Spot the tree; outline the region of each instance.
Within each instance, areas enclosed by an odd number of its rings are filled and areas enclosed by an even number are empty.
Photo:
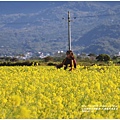
[[[105,62],[110,61],[110,56],[106,54],[104,56],[104,60]]]
[[[101,54],[96,57],[97,61],[102,61],[106,62],[110,60],[110,56],[106,54]]]
[[[91,53],[88,55],[90,60],[95,61],[96,59],[96,55],[93,53]]]
[[[48,56],[44,58],[45,62],[53,61],[53,57],[49,56]]]
[[[91,52],[88,56],[92,57],[96,57],[96,54],[92,53]]]

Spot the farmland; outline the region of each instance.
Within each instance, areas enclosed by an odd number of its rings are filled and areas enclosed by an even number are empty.
[[[120,67],[112,65],[110,66],[97,66],[97,65],[86,67],[78,65],[76,70],[70,71],[61,69],[57,69],[52,66],[12,66],[8,66],[0,67],[0,90],[1,88],[0,95],[0,118],[10,119],[21,118],[35,118],[39,119],[50,118],[54,119],[61,118],[66,118],[64,119],[70,118],[75,119],[92,118],[96,119],[97,118],[108,118],[106,119],[114,118],[112,119],[120,118],[120,108],[119,104],[120,100]]]

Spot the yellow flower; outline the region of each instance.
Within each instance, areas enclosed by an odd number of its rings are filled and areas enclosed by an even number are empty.
[[[11,98],[11,100],[14,106],[19,106],[21,102],[21,97],[17,95],[13,95]]]
[[[8,102],[6,101],[8,100],[4,98],[2,101],[4,103]]]
[[[119,108],[120,108],[119,103],[119,95],[120,73],[120,66],[97,66],[97,65],[86,67],[78,65],[75,71],[70,72],[63,69],[58,70],[54,67],[48,66],[34,66],[26,67],[28,66],[19,67],[21,66],[11,67],[0,67],[0,90],[1,88],[0,95],[0,118],[16,119],[17,118],[42,119],[46,118],[53,119],[61,118],[66,119],[71,118],[76,119],[95,118],[93,119],[106,118],[120,118],[119,113],[120,113]],[[108,110],[111,106],[116,109]]]
[[[28,107],[22,106],[20,108],[20,113],[17,114],[19,114],[19,118],[26,119],[26,118],[30,118],[31,114],[31,111],[28,109],[26,108]]]

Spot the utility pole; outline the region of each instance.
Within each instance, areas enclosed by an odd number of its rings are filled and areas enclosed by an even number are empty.
[[[70,16],[70,12],[68,10],[68,47],[70,51],[71,49],[71,22],[70,24],[71,21]]]

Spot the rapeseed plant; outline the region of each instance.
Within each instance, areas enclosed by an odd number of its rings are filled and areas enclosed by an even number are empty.
[[[0,118],[4,119],[26,118],[36,118],[34,119],[40,118],[44,119],[45,118],[55,118],[66,119],[70,118],[75,119],[92,118],[96,119],[97,118],[107,118],[107,119],[111,118],[115,119],[120,117],[119,112],[120,114],[119,98],[120,100],[120,67],[116,66],[99,66],[95,65],[90,67],[86,67],[78,65],[76,69],[71,72],[69,71],[65,71],[61,68],[62,69],[57,69],[53,67],[43,66],[32,66],[28,67],[26,66],[20,67],[22,66],[12,67],[0,67],[0,89],[1,87],[0,96]]]

